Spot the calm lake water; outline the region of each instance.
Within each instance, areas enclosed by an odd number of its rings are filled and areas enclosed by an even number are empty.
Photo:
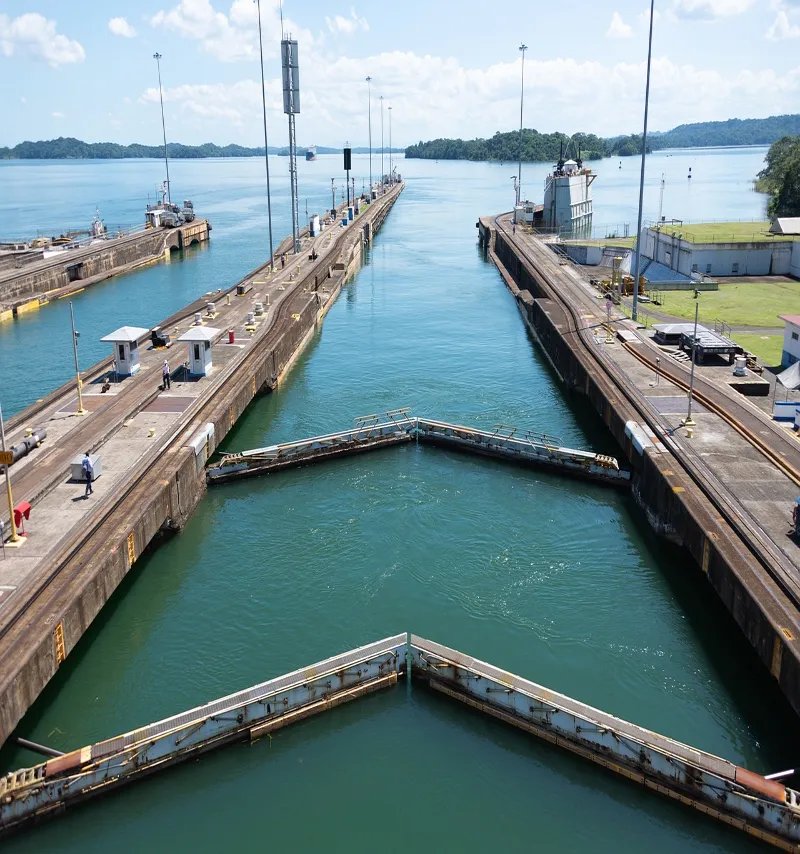
[[[655,538],[627,493],[428,448],[406,447],[212,489],[183,532],[143,558],[19,727],[19,734],[70,750],[386,635],[411,629],[656,730],[767,773],[787,766],[797,757],[796,720],[689,558]],[[88,805],[3,845],[9,851],[188,850],[255,849],[270,844],[293,850],[483,850],[490,846],[538,843],[557,851],[746,852],[760,848],[739,835],[459,706],[405,687],[363,700],[250,746],[234,746]],[[377,239],[366,267],[342,294],[280,391],[256,401],[225,444],[230,450],[347,428],[355,416],[408,405],[417,413],[483,426],[518,423],[556,434],[567,444],[612,450],[605,428],[580,398],[566,397],[527,333],[501,278],[476,250],[476,218],[512,206],[509,165],[410,161],[399,164],[408,184]],[[210,248],[95,288],[74,298],[85,366],[106,354],[96,339],[123,322],[147,326],[208,290],[231,284],[264,258],[263,162],[230,161],[175,162],[172,185],[215,225]],[[91,219],[96,203],[108,221],[135,222],[146,199],[136,197],[161,176],[158,162],[0,164],[0,180],[13,191],[0,202],[0,235]],[[760,219],[764,204],[749,185],[765,150],[665,152],[651,158],[646,216],[657,216],[661,172],[667,172],[664,214],[687,219]],[[69,376],[69,328],[62,302],[0,329],[0,391],[4,405],[17,410]],[[636,222],[637,164],[601,161],[595,189],[595,225]],[[301,165],[300,185],[314,211],[330,204],[330,178],[338,157]],[[288,230],[284,161],[274,158],[277,238]],[[2,770],[36,761],[31,754],[8,746],[0,755]],[[548,166],[524,166],[525,196],[540,188]],[[37,210],[24,205],[29,195],[44,199]]]

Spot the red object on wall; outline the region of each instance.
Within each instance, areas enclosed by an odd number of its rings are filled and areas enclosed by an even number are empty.
[[[28,502],[21,502],[14,507],[14,519],[15,525],[22,536],[26,536],[24,529],[24,521],[29,519],[31,508],[31,504]]]

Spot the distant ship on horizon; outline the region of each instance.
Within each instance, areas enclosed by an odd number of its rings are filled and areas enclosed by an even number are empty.
[[[308,147],[306,151],[305,157],[306,161],[313,161],[317,159],[317,150],[315,145],[311,145],[313,146]]]

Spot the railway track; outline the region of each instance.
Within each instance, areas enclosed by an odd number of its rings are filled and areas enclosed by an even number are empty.
[[[598,365],[613,388],[619,389],[635,412],[659,435],[686,472],[687,476],[720,513],[726,522],[744,543],[749,551],[796,608],[800,608],[800,583],[796,567],[747,512],[703,460],[693,450],[687,449],[670,438],[671,427],[605,353],[599,351],[588,328],[581,324],[577,309],[570,300],[563,297],[559,288],[549,287],[549,296],[563,309],[569,325],[567,336],[575,339],[591,363]],[[550,251],[544,248],[534,250],[542,261],[535,259],[528,248],[514,243],[542,282],[557,280],[569,290],[575,286],[545,253]],[[746,437],[764,454],[763,442],[745,425],[739,422],[737,432]],[[511,245],[513,240],[509,229],[498,218],[494,218],[495,227],[505,235]],[[765,453],[765,457],[775,463],[772,451]]]
[[[114,495],[87,520],[80,540],[76,543],[74,533],[69,533],[60,541],[49,560],[54,567],[45,577],[37,580],[25,593],[24,603],[13,599],[14,609],[0,624],[0,640],[5,641],[13,631],[11,642],[3,644],[0,654],[0,675],[3,684],[7,684],[7,676],[3,671],[8,660],[16,654],[20,643],[25,643],[28,629],[32,630],[46,618],[46,614],[60,613],[59,597],[68,598],[67,588],[97,550],[107,549],[109,540],[103,530],[117,513],[124,516],[125,510],[146,499],[166,476],[159,462],[176,449],[193,423],[204,423],[203,414],[208,413],[218,405],[213,398],[200,398],[187,409],[181,422],[173,428],[165,441],[146,455],[128,476],[127,485]],[[240,373],[246,376],[254,374],[254,368],[275,346],[284,332],[283,327],[300,308],[300,303],[307,304],[316,294],[304,293],[304,289],[324,270],[326,278],[328,266],[354,234],[350,229],[341,233],[333,245],[304,275],[287,288],[259,339],[240,362],[234,362],[226,367],[219,383],[220,387]],[[240,283],[248,282],[266,270],[269,261],[247,275]],[[68,579],[62,576],[67,565],[77,568]],[[216,295],[217,300],[236,290],[235,286]],[[183,311],[169,320],[190,315],[192,311]],[[42,600],[46,591],[50,593],[44,612]]]

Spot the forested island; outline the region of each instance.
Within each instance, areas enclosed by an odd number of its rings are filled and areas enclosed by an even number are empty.
[[[648,151],[670,148],[772,144],[783,137],[800,135],[800,113],[759,119],[731,119],[724,121],[680,125],[669,131],[648,134]],[[571,139],[570,154],[574,157],[579,149],[584,160],[613,156],[629,156],[641,153],[642,135],[621,136],[604,138],[592,134],[578,133],[571,137],[563,133],[542,134],[532,129],[524,129],[522,136],[522,161],[555,161]],[[444,159],[513,162],[519,158],[520,135],[518,130],[503,133],[497,132],[492,138],[467,140],[457,139],[437,139],[412,145],[405,149],[405,158]]]
[[[114,159],[159,158],[164,156],[164,145],[120,144],[107,142],[89,143],[73,138],[60,138],[44,141],[26,141],[11,147],[0,147],[0,159]],[[193,146],[179,143],[169,143],[167,149],[170,158],[183,159],[264,156],[264,147],[248,147],[232,144],[221,146],[211,143]],[[330,154],[341,153],[342,148],[316,147],[317,154]],[[288,147],[269,146],[269,153],[288,156]],[[358,147],[352,149],[354,153],[368,153],[368,148]],[[394,148],[393,153],[402,153],[403,149]],[[301,147],[297,149],[301,155],[305,149]]]

